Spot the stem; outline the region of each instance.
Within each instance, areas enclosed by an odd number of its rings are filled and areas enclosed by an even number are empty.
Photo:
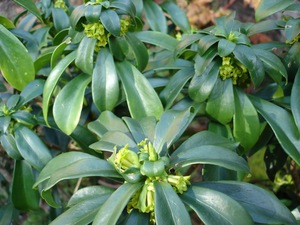
[[[74,192],[74,193],[78,191],[80,185],[82,180],[82,178],[79,178],[73,192]]]

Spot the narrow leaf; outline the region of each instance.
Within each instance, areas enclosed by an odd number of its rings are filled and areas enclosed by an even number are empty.
[[[190,217],[185,207],[185,206],[177,194],[169,183],[161,182],[156,182],[158,181],[154,182],[155,194],[155,219],[157,224],[160,225],[190,225],[192,224],[190,218]]]
[[[33,62],[27,50],[17,37],[15,36],[0,24],[0,53],[1,57],[0,62],[0,69],[3,75],[7,82],[15,88],[19,90],[23,90],[28,83],[34,79],[35,75],[35,70]]]
[[[135,193],[139,189],[140,189],[143,183],[125,183],[118,188],[107,200],[102,206],[98,212],[93,222],[93,225],[104,224],[102,225],[116,224],[122,212],[130,199]]]
[[[30,165],[36,169],[36,170],[41,171],[43,168],[52,158],[48,148],[46,146],[36,134],[31,130],[25,126],[21,125],[19,125],[15,130],[15,140],[19,151],[22,156]]]
[[[295,122],[291,114],[282,108],[274,104],[264,100],[252,96],[248,96],[257,110],[264,118],[271,127],[277,138],[279,142],[287,154],[297,162],[297,164],[300,164],[300,146],[299,131],[295,124]]]
[[[75,61],[76,66],[82,70],[84,72],[90,75],[92,75],[93,71],[94,63],[93,57],[94,53],[94,48],[96,44],[96,39],[92,38],[84,37],[80,43],[77,51],[77,55]]]
[[[234,90],[235,106],[235,113],[233,117],[233,132],[234,136],[246,150],[250,150],[258,140],[260,133],[260,124],[257,112],[245,93],[242,90],[236,89]]]
[[[234,50],[236,46],[236,44],[235,43],[230,41],[226,39],[221,39],[218,43],[218,52],[221,57],[224,57],[232,53]]]
[[[53,108],[53,113],[54,119],[58,127],[65,133],[69,135],[73,132],[77,125],[80,119],[84,97],[86,87],[91,81],[92,77],[86,74],[81,74],[72,80],[60,91],[55,100]]]
[[[201,146],[187,149],[175,155],[175,157],[172,156],[171,163],[174,167],[179,168],[194,164],[208,164],[217,165],[229,169],[233,170],[246,172],[250,172],[247,162],[241,157],[231,150],[226,148],[212,145],[204,145],[206,146]]]
[[[58,81],[62,74],[69,65],[73,62],[76,57],[77,52],[75,51],[74,51],[68,55],[61,60],[54,68],[49,75],[44,87],[43,96],[42,108],[44,119],[48,126],[48,110],[53,92],[58,82]]]
[[[180,198],[195,211],[201,220],[206,224],[221,224],[226,225],[243,224],[252,225],[253,221],[245,209],[233,199],[224,194],[220,192],[203,187],[197,186],[193,186],[186,192],[182,194]]]
[[[113,57],[107,48],[104,48],[99,50],[96,63],[93,71],[92,80],[92,91],[93,101],[97,107],[100,111],[111,110],[115,107],[119,99],[119,82],[117,74]]]
[[[31,166],[24,160],[16,160],[15,162],[13,175],[12,186],[12,191],[11,196],[14,207],[20,210],[37,210],[39,207],[39,196],[38,191],[32,189],[32,186],[34,182],[34,175]]]
[[[113,10],[109,10],[111,9],[107,10],[103,10],[100,15],[100,19],[103,25],[108,32],[115,36],[119,36],[120,34],[121,27],[120,23],[120,19],[117,13]]]
[[[300,109],[299,105],[300,99],[300,69],[298,69],[297,74],[296,74],[292,89],[291,96],[291,107],[294,119],[296,124],[299,131],[300,133]]]
[[[149,116],[154,116],[159,119],[163,111],[162,104],[157,94],[148,81],[135,67],[125,60],[124,62],[116,64],[118,74],[122,82],[124,89],[130,113],[132,117],[136,119]]]
[[[167,33],[167,24],[166,19],[162,10],[159,6],[158,4],[151,0],[145,0],[144,2],[143,0],[144,6],[144,10],[147,21],[152,30],[161,32],[162,33]]]
[[[34,2],[35,1],[29,0],[30,1],[26,0],[13,0],[18,4],[22,6],[22,7],[26,9],[34,15],[42,22],[43,22],[42,16],[41,15]]]

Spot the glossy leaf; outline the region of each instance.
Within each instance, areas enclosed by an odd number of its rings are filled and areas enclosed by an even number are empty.
[[[213,35],[206,35],[201,38],[200,39],[198,43],[198,50],[201,56],[202,55],[206,52],[206,51],[220,40],[220,38]]]
[[[93,57],[94,53],[94,49],[97,40],[93,38],[84,37],[80,43],[77,51],[77,55],[75,61],[76,66],[80,69],[85,73],[92,75],[93,71],[94,63]]]
[[[205,35],[201,34],[197,34],[199,33],[195,34],[194,34],[183,36],[181,41],[179,43],[176,48],[176,52],[175,50],[176,55],[181,55],[186,49],[186,48],[200,39]]]
[[[119,99],[119,82],[117,74],[113,57],[107,48],[104,48],[99,51],[96,63],[93,71],[92,80],[92,91],[93,101],[96,106],[100,111],[111,110],[115,107]]]
[[[11,134],[5,134],[1,135],[1,144],[8,155],[13,159],[19,160],[23,158],[22,157],[17,147],[15,139],[13,135]]]
[[[175,110],[169,110],[164,112],[156,126],[155,131],[154,141],[153,145],[157,152],[160,153],[163,149],[164,147],[169,148],[181,135],[189,124],[193,109],[191,108],[187,108],[189,109],[183,111]]]
[[[175,3],[171,1],[165,1],[161,6],[170,16],[175,25],[179,27],[184,33],[189,33],[191,28],[190,29],[190,24],[185,12]]]
[[[83,27],[81,23],[80,23],[83,19],[85,12],[85,10],[86,6],[84,5],[80,5],[76,7],[75,8],[72,12],[71,16],[70,17],[70,23],[72,27],[76,30],[84,29],[83,28]]]
[[[129,136],[121,132],[117,131],[109,131],[103,135],[101,140],[100,141],[100,142],[104,141],[105,142],[112,143],[117,147],[121,148],[125,146],[125,145],[129,145],[129,146],[132,150],[136,150],[137,152],[137,147],[136,142],[134,142],[132,138]],[[93,147],[94,145],[90,146]],[[97,143],[98,142],[94,143],[97,144]]]
[[[162,10],[159,5],[155,2],[151,0],[145,0],[144,2],[143,0],[144,6],[144,10],[145,16],[149,25],[152,30],[157,31],[164,33],[167,33],[167,24],[166,19]]]
[[[300,164],[300,146],[299,131],[295,124],[295,122],[292,116],[289,112],[282,108],[274,104],[259,98],[251,96],[248,96],[257,110],[264,118],[271,127],[279,142],[287,154],[297,162],[297,164]]]
[[[102,23],[106,30],[114,36],[119,36],[120,34],[121,28],[120,19],[117,13],[113,10],[103,10],[100,15],[100,19]]]
[[[11,203],[10,203],[6,205],[2,205],[0,208],[0,224],[6,225],[10,225],[11,223],[14,210],[13,204]]]
[[[209,98],[210,95],[216,82],[218,77],[220,64],[212,62],[205,70],[202,75],[194,75],[189,85],[188,92],[189,92],[189,96],[194,100],[198,102],[202,102]]]
[[[57,156],[50,161],[44,168],[40,173],[34,185],[36,189],[38,185],[44,182],[46,183],[43,186],[44,190],[47,190],[54,186],[56,183],[62,180],[82,177],[93,176],[118,177],[121,177],[116,171],[113,166],[109,164],[106,160],[100,159],[96,157],[86,153],[72,151],[74,152],[63,153]]]
[[[21,42],[14,35],[1,25],[0,26],[0,53],[1,57],[0,64],[0,69],[3,75],[8,83],[15,88],[19,90],[23,90],[26,85],[35,78],[35,70],[33,62],[27,50]]]
[[[136,37],[131,33],[128,32],[125,37],[128,44],[131,50],[133,55],[133,59],[135,63],[135,66],[141,71],[143,71],[147,65],[149,56],[148,53],[148,51],[144,44]]]
[[[125,183],[120,186],[105,202],[100,209],[95,218],[93,222],[94,225],[101,224],[116,224],[122,212],[130,199],[138,189],[140,189],[143,183]]]
[[[288,79],[287,72],[285,67],[279,58],[274,54],[270,52],[256,48],[255,47],[254,51],[257,56],[258,56],[263,63],[265,71],[269,74],[269,75],[275,82],[280,83],[283,76],[286,80]]]
[[[53,92],[57,84],[59,79],[67,67],[75,60],[77,52],[75,51],[74,51],[68,55],[61,60],[54,68],[49,75],[44,87],[42,107],[44,119],[48,126],[48,110]]]
[[[250,75],[252,81],[255,87],[259,86],[263,80],[265,75],[264,71],[264,67],[262,62],[256,55],[254,51],[250,47],[243,45],[237,45],[234,51],[233,52],[234,55],[240,63],[242,63],[247,69]]]
[[[126,218],[126,220],[121,224],[126,225],[133,225],[131,224],[138,225],[150,225],[150,214],[144,213],[142,213],[137,210],[133,209],[130,213]]]
[[[171,163],[175,168],[181,168],[189,165],[196,164],[206,164],[217,165],[229,169],[233,170],[246,172],[250,172],[247,162],[241,157],[231,150],[226,148],[212,145],[205,145],[187,149],[175,155],[175,157],[172,156]]]
[[[288,42],[291,41],[299,35],[300,31],[300,23],[299,19],[289,19],[286,24],[285,28],[286,38]]]
[[[66,12],[63,9],[59,8],[54,8],[56,7],[52,8],[52,15],[54,26],[57,31],[61,31],[62,30],[70,27],[70,22],[69,17]]]
[[[236,44],[235,43],[230,41],[226,39],[221,39],[218,43],[218,55],[219,53],[220,57],[224,57],[232,53],[234,50],[236,46]]]
[[[15,140],[19,151],[22,156],[30,165],[36,169],[36,170],[41,171],[46,164],[52,159],[52,157],[47,147],[46,146],[36,134],[31,130],[25,126],[21,125],[19,125],[15,130]]]
[[[53,52],[51,56],[51,60],[50,62],[52,70],[57,64],[58,59],[61,57],[66,47],[70,44],[71,44],[71,38],[67,38],[67,39],[58,45]]]
[[[0,16],[0,24],[2,25],[7,29],[11,29],[15,28],[15,26],[12,21],[7,18],[3,16]]]
[[[247,34],[249,36],[260,33],[272,30],[275,30],[279,28],[277,22],[278,21],[272,20],[265,20],[258,22],[254,24],[251,27],[248,31]]]
[[[161,99],[165,102],[166,106],[165,107],[166,109],[170,108],[177,97],[182,90],[185,84],[191,79],[194,74],[194,69],[192,68],[186,68],[188,69],[184,69],[180,70],[172,76],[168,82],[168,83],[160,94]]]
[[[27,111],[21,110],[22,111],[17,111],[12,114],[11,115],[12,118],[16,121],[21,124],[23,124],[30,127],[36,125],[36,120],[34,119],[34,115]]]
[[[155,45],[168,50],[173,51],[174,51],[178,43],[178,42],[176,39],[169,35],[155,31],[142,31],[138,32],[135,32],[134,34],[137,38],[143,42]]]
[[[156,181],[155,183],[154,181],[155,195],[155,216],[156,224],[161,225],[180,225],[184,224],[187,225],[192,224],[190,218],[190,217],[185,207],[185,206],[177,194],[169,183],[161,182]]]
[[[220,135],[215,132],[205,130],[195,134],[190,137],[184,142],[172,153],[171,157],[173,158],[178,154],[182,152],[188,151],[188,149],[195,148],[208,145],[221,147],[235,151],[234,150],[238,147],[238,143],[236,143],[227,138],[224,137]]]
[[[286,8],[295,2],[295,0],[287,0],[283,1],[279,0],[271,0],[273,1],[266,0],[262,0],[259,5],[255,12],[255,17],[257,21],[261,20],[275,13],[285,9]]]
[[[234,136],[239,143],[247,150],[253,147],[256,142],[257,142],[260,135],[260,124],[257,112],[256,110],[247,96],[242,90],[236,89],[234,90],[235,108],[235,113],[233,117],[233,132]]]
[[[127,13],[132,17],[134,17],[136,13],[136,9],[135,6],[131,0],[113,0],[110,2],[110,6],[114,8],[116,8],[122,11]]]
[[[8,130],[11,120],[11,116],[3,116],[3,114],[0,118],[0,125],[1,133],[3,134],[7,133],[7,128]]]
[[[213,59],[217,56],[217,52],[215,48],[212,48],[205,52],[205,54],[201,56],[199,55],[198,54],[195,58],[195,66],[194,64],[196,74],[198,75],[202,75],[208,66],[212,63]]]
[[[259,187],[248,183],[243,182],[229,181],[223,181],[219,182],[203,182],[195,184],[200,187],[208,188],[216,191],[221,192],[227,195],[236,201],[245,208],[252,218],[254,222],[264,224],[297,224],[294,217],[287,208],[275,195],[270,192]]]
[[[180,197],[183,201],[195,211],[203,223],[208,224],[216,224],[233,225],[235,224],[252,225],[253,221],[247,212],[238,202],[226,195],[220,192],[203,187],[197,186],[192,186],[187,192],[183,193]]]
[[[233,88],[231,79],[222,80],[218,79],[214,87],[208,100],[206,108],[206,112],[215,119],[223,124],[225,124],[231,121],[234,113],[234,101]]]
[[[294,119],[300,133],[300,109],[299,105],[300,99],[300,70],[299,68],[296,74],[292,89],[291,96],[291,107]]]
[[[20,94],[21,99],[20,100],[18,103],[18,107],[20,107],[24,105],[35,98],[39,96],[43,93],[43,89],[44,87],[45,81],[41,79],[35,79],[26,86]]]
[[[26,0],[13,0],[17,3],[37,17],[41,22],[43,22],[42,15],[41,17],[40,13],[35,4],[34,1],[28,0],[30,1]]]
[[[132,65],[128,62],[124,61],[124,62],[116,64],[117,68],[117,71],[123,85],[130,113],[133,118],[138,119],[144,117],[150,116],[154,116],[159,119],[163,111],[162,104],[157,94],[145,77]]]
[[[140,121],[133,119],[129,117],[124,117],[123,119],[130,131],[136,143],[138,143],[146,139],[147,137],[147,135],[145,133],[144,128],[140,122]]]
[[[87,5],[84,11],[85,18],[86,18],[89,23],[92,23],[99,22],[100,15],[102,10],[102,5]]]
[[[72,207],[60,215],[53,221],[50,223],[51,225],[72,224],[76,225],[83,224],[88,224],[93,221],[94,218],[101,206],[107,199],[113,191],[113,189],[108,188],[101,186],[90,186],[79,190],[73,195],[68,203],[68,207]]]
[[[12,192],[11,197],[15,208],[22,210],[35,210],[39,208],[39,198],[38,191],[32,189],[32,186],[34,182],[35,177],[31,167],[27,161],[23,160],[16,160],[15,162],[12,183]]]
[[[53,113],[54,119],[58,127],[65,133],[69,135],[73,132],[79,122],[84,98],[85,90],[87,86],[91,81],[92,77],[86,74],[81,74],[69,82],[67,84],[59,93],[56,98],[54,104],[53,109]]]

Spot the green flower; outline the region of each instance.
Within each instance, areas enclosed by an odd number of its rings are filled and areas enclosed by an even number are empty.
[[[131,168],[140,168],[141,165],[140,164],[138,154],[133,151],[129,149],[129,145],[126,145],[126,146],[122,148],[116,153],[114,153],[112,157],[114,157],[113,162],[115,166],[116,169],[121,173],[122,173],[128,169]]]
[[[60,8],[64,10],[65,11],[69,10],[68,9],[64,1],[65,0],[56,0],[54,4],[55,9],[56,8]]]
[[[128,31],[130,24],[130,19],[129,17],[125,19],[121,19],[120,22],[121,27],[120,34],[122,36],[124,36]]]
[[[183,194],[183,192],[187,191],[187,186],[190,185],[190,176],[174,175],[168,175],[167,179],[168,183],[170,183],[173,187],[175,191],[181,194]]]
[[[92,38],[97,39],[95,50],[96,51],[100,51],[98,50],[102,47],[104,47],[107,45],[109,36],[110,36],[110,33],[107,32],[104,27],[100,22],[94,22],[96,23],[83,24],[84,30],[85,35],[89,38]]]

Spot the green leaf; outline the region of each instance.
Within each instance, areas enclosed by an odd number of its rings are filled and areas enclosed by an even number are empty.
[[[147,65],[149,56],[148,53],[148,51],[144,44],[137,38],[132,33],[128,32],[125,37],[128,44],[131,50],[133,55],[133,59],[135,62],[135,66],[141,71],[143,71]]]
[[[71,38],[67,38],[67,39],[58,45],[54,50],[51,56],[51,62],[50,60],[51,66],[51,68],[54,69],[54,68],[57,64],[57,62],[59,58],[60,57],[61,57],[66,47],[70,44],[71,44]]]
[[[203,146],[199,146],[190,148],[182,151],[171,158],[171,164],[176,168],[181,168],[189,165],[196,164],[208,164],[217,165],[229,169],[233,170],[246,172],[250,172],[247,162],[233,151],[227,148],[211,145],[207,145]]]
[[[163,111],[163,107],[161,102],[157,94],[148,81],[133,65],[126,61],[116,64],[117,68],[117,71],[123,85],[130,113],[133,118],[137,119],[149,116],[154,116],[159,119]]]
[[[282,108],[274,104],[264,100],[252,96],[248,96],[257,110],[264,118],[271,127],[276,137],[283,148],[287,154],[297,162],[297,164],[300,164],[300,146],[299,131],[292,116],[289,112]]]
[[[19,40],[14,35],[1,25],[0,26],[0,53],[1,57],[0,62],[0,69],[7,82],[12,86],[17,89],[21,91],[28,83],[34,79],[35,75],[35,70],[33,62],[27,50]]]
[[[60,31],[70,27],[70,23],[69,16],[67,14],[64,10],[60,8],[54,8],[56,7],[52,8],[52,15],[54,26],[57,31]]]
[[[191,45],[200,39],[204,36],[204,34],[200,34],[196,33],[198,34],[194,34],[183,36],[176,48],[175,51],[175,52],[177,56],[182,54],[187,48],[187,47]],[[201,49],[200,47],[199,50]]]
[[[77,55],[75,61],[76,66],[80,69],[85,73],[92,75],[93,72],[94,62],[93,58],[95,45],[97,40],[93,38],[84,37],[80,43],[77,51]]]
[[[141,125],[140,121],[133,119],[129,117],[125,117],[121,118],[123,119],[130,131],[136,143],[138,143],[146,139],[147,137],[146,133],[145,135],[145,130],[143,128],[142,123]],[[143,118],[142,118],[142,119],[146,120]]]
[[[161,92],[160,95],[161,99],[165,102],[166,106],[165,107],[166,109],[170,108],[175,100],[182,90],[185,84],[191,79],[194,74],[194,69],[192,68],[188,68],[180,70],[173,75],[170,79],[165,87]]]
[[[113,10],[105,10],[101,12],[100,18],[101,22],[107,31],[113,35],[114,36],[118,36],[120,35],[121,27],[120,23],[120,19],[117,13]]]
[[[197,186],[192,186],[187,192],[183,193],[180,197],[183,201],[195,211],[203,223],[208,224],[216,224],[229,225],[240,224],[246,225],[254,224],[251,218],[245,209],[233,199],[224,194],[220,192],[203,187]]]
[[[110,2],[110,6],[114,8],[116,8],[122,11],[127,13],[132,17],[134,18],[136,14],[136,10],[135,6],[131,0],[113,0]]]
[[[27,161],[23,160],[16,160],[15,162],[12,183],[12,191],[11,196],[14,207],[20,210],[37,210],[39,207],[39,196],[38,191],[37,191],[31,188],[34,182],[34,175],[31,167]]]
[[[47,147],[46,146],[36,134],[31,130],[25,126],[21,125],[19,125],[15,130],[15,140],[19,151],[22,156],[30,165],[36,169],[36,170],[41,171],[46,164],[52,159],[52,157]]]
[[[289,19],[286,24],[285,28],[286,38],[289,43],[291,41],[299,35],[300,31],[300,21],[297,17],[297,19]]]
[[[247,183],[243,182],[229,181],[223,181],[219,182],[204,182],[193,184],[200,187],[212,189],[216,191],[221,192],[227,195],[236,201],[245,208],[252,218],[254,222],[264,224],[292,224],[297,225],[295,219],[287,207],[272,193],[257,186]]]
[[[205,54],[201,56],[199,55],[198,54],[195,58],[195,66],[194,64],[196,75],[202,75],[208,66],[212,63],[213,59],[217,56],[217,50],[214,48],[212,48],[205,52]]]
[[[113,191],[113,189],[101,186],[88,186],[90,187],[83,188],[79,190],[73,195],[68,203],[68,207],[72,207],[60,215],[54,220],[50,223],[51,225],[72,224],[77,225],[84,224],[88,224],[93,221],[94,218],[101,206],[107,199]]]
[[[253,83],[256,88],[261,84],[263,80],[265,75],[264,68],[262,61],[257,57],[253,49],[247,46],[243,45],[237,45],[234,51],[233,52],[234,55],[240,63],[242,63],[247,69],[250,75],[251,79]]]
[[[41,17],[40,13],[35,4],[34,1],[30,0],[13,0],[18,4],[22,6],[22,7],[26,9],[34,15],[42,22],[43,22],[42,15]]]
[[[222,124],[226,124],[231,121],[234,113],[234,102],[233,87],[231,79],[222,80],[218,79],[211,93],[207,103],[206,110],[207,113]]]
[[[247,32],[247,35],[250,36],[254,34],[257,34],[262,33],[267,31],[279,29],[278,25],[276,20],[263,20],[265,21],[261,21],[254,24],[251,27]]]
[[[133,209],[127,217],[125,221],[121,224],[128,225],[133,225],[131,224],[138,225],[150,225],[150,214],[146,213],[142,213],[137,210]]]
[[[111,110],[115,107],[119,99],[119,82],[117,74],[113,57],[107,48],[101,48],[98,54],[96,63],[93,71],[92,80],[92,91],[93,101],[96,106],[100,111]]]
[[[49,75],[44,87],[43,96],[42,109],[45,122],[49,125],[48,122],[48,110],[52,95],[53,92],[58,82],[58,81],[62,74],[69,65],[73,62],[76,57],[77,52],[75,51],[74,51],[68,55],[61,60],[54,68]]]
[[[226,148],[231,150],[235,150],[238,146],[238,143],[236,143],[227,138],[224,137],[220,135],[215,132],[205,130],[195,134],[190,137],[184,142],[172,153],[171,157],[173,158],[178,154],[182,152],[188,151],[188,149],[204,146],[206,145],[215,146]]]
[[[1,144],[8,155],[12,158],[18,160],[22,159],[22,157],[17,147],[15,139],[13,135],[11,134],[5,134],[1,135]]]
[[[76,30],[84,29],[83,28],[83,27],[81,23],[83,19],[85,14],[85,10],[86,6],[83,4],[84,5],[80,5],[76,7],[75,8],[72,12],[71,16],[70,17],[70,23],[72,27]]]
[[[0,24],[2,25],[7,29],[11,29],[15,28],[15,26],[12,21],[5,17],[1,16],[0,17]]]
[[[233,133],[236,140],[240,142],[241,146],[242,146],[247,150],[251,149],[258,140],[260,133],[260,124],[257,112],[253,105],[247,96],[243,91],[238,89],[234,89],[235,107],[235,113],[233,117]]]
[[[38,188],[36,187],[44,181],[43,189],[48,190],[61,180],[78,178],[81,177],[95,176],[114,177],[119,178],[120,176],[111,164],[109,164],[106,160],[100,159],[96,157],[86,153],[80,152],[69,152],[67,153],[63,153],[57,156],[50,161],[43,169],[40,173],[34,185],[34,188]]]
[[[191,108],[187,108],[189,109],[183,111],[175,110],[169,110],[164,112],[156,126],[155,131],[154,141],[153,145],[157,152],[158,154],[162,151],[164,147],[169,148],[181,135],[189,124],[192,114],[193,109]]]
[[[69,135],[73,132],[79,122],[82,109],[85,92],[86,86],[91,82],[92,76],[85,74],[81,74],[69,82],[67,84],[59,93],[56,98],[54,104],[53,109],[53,113],[54,119],[58,127],[65,133]]]
[[[116,224],[122,212],[126,206],[131,197],[140,189],[143,183],[125,183],[120,186],[105,202],[100,209],[95,218],[93,222],[93,225],[103,224],[104,225]]]
[[[220,63],[211,62],[207,67],[205,71],[204,71],[202,75],[194,75],[189,85],[188,92],[190,97],[194,100],[198,102],[204,102],[210,95],[217,80],[219,72]]]
[[[167,24],[166,19],[164,15],[163,11],[161,8],[158,4],[151,0],[145,0],[144,2],[143,0],[144,6],[144,10],[145,16],[149,25],[152,30],[157,31],[163,33],[167,33]]]
[[[191,29],[190,24],[185,12],[175,3],[171,1],[165,1],[161,6],[170,16],[175,25],[179,27],[184,33],[189,33]]]
[[[18,107],[20,107],[24,105],[35,98],[41,95],[43,92],[45,81],[41,79],[34,79],[36,80],[31,81],[23,90],[20,94],[21,99],[20,100],[18,103]]]
[[[296,74],[292,89],[291,96],[291,107],[294,119],[296,124],[299,131],[300,133],[300,109],[299,105],[300,99],[300,70],[299,68]]]
[[[100,15],[102,10],[102,5],[87,5],[84,11],[85,18],[86,18],[89,23],[92,23],[99,22]]]
[[[271,0],[273,1],[266,0],[262,0],[259,5],[255,12],[255,19],[258,21],[263,19],[275,13],[283,10],[295,2],[295,0],[284,0],[286,1],[278,0]]]
[[[268,73],[268,74],[275,82],[280,83],[283,76],[287,82],[288,77],[287,72],[285,67],[281,61],[276,55],[271,52],[264,50],[259,49],[257,48],[253,48],[254,52],[260,59],[263,62],[265,71]]]
[[[235,43],[230,41],[226,39],[221,39],[218,43],[218,54],[222,57],[224,57],[232,53],[234,50],[236,46],[236,44]]]
[[[174,51],[178,43],[178,41],[174,38],[171,36],[160,32],[154,31],[139,31],[141,32],[137,32],[133,33],[137,38],[143,42],[155,45],[168,50],[173,51]]]
[[[198,45],[198,50],[200,55],[202,55],[211,47],[220,40],[220,38],[213,35],[206,35],[201,38],[200,39]]]
[[[14,210],[13,204],[11,203],[10,203],[6,205],[2,205],[0,208],[0,224],[5,225],[10,225],[11,223]]]
[[[11,114],[11,117],[16,121],[21,124],[23,124],[30,127],[36,125],[36,120],[34,119],[34,115],[27,111],[21,110],[22,111],[17,111]]]
[[[129,131],[127,127],[121,118],[117,117],[116,115],[109,111],[105,111],[101,113],[97,120],[94,121],[89,123],[88,125],[88,129],[90,130],[100,137],[101,137],[108,131],[119,131],[125,133],[129,133]]]
[[[185,206],[177,194],[169,183],[155,181],[154,183],[155,193],[155,219],[157,224],[160,225],[187,225],[192,224],[190,218],[190,217],[185,207]]]

